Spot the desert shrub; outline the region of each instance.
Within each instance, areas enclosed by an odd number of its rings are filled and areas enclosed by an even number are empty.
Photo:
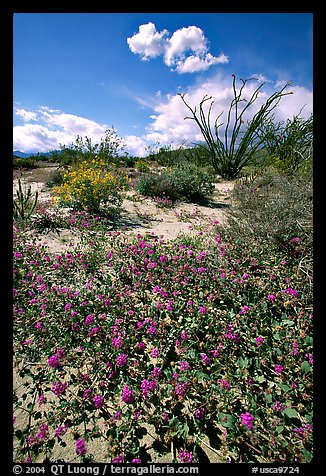
[[[74,209],[91,210],[96,212],[107,205],[120,207],[122,201],[121,192],[127,187],[127,178],[118,170],[112,166],[108,168],[106,161],[96,157],[90,161],[83,161],[67,172],[63,176],[63,185],[53,188],[52,192],[55,200],[61,205],[71,207]]]
[[[312,225],[313,201],[312,181],[306,178],[292,177],[274,173],[263,176],[253,175],[251,179],[245,177],[236,183],[232,194],[234,205],[226,211],[227,221],[225,232],[228,240],[248,250],[255,250],[259,254],[272,253],[276,251],[286,252],[288,258],[297,260],[306,266],[311,274],[313,240]]]
[[[16,196],[13,201],[13,218],[16,220],[22,220],[24,221],[29,219],[33,213],[37,205],[38,199],[38,193],[37,191],[33,194],[31,190],[31,186],[22,185],[20,178],[18,181],[18,188],[16,191]]]
[[[137,185],[137,191],[145,196],[158,197],[167,197],[174,201],[180,199],[192,201],[198,201],[206,198],[213,193],[214,187],[211,181],[211,176],[198,167],[188,164],[157,174],[154,173],[141,176]]]
[[[263,140],[265,150],[269,153],[271,162],[277,169],[281,173],[293,174],[303,167],[306,169],[312,161],[313,147],[313,114],[307,120],[297,115],[288,120],[275,123],[274,116],[263,122],[261,127],[258,132],[259,137]]]
[[[38,165],[36,163],[34,159],[28,158],[22,158],[14,157],[13,160],[13,168],[16,169],[33,169],[38,168]]]
[[[56,170],[51,170],[51,171],[48,178],[46,182],[46,186],[50,188],[54,187],[55,186],[61,186],[64,182],[64,173],[62,169],[58,168],[54,169]]]
[[[144,160],[140,159],[139,159],[135,161],[134,166],[135,169],[140,172],[148,172],[150,168],[149,164]]]

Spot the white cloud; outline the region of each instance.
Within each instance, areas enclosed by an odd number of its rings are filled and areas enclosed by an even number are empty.
[[[71,134],[85,136],[90,136],[99,139],[104,135],[105,131],[108,127],[107,125],[103,125],[89,119],[71,114],[65,113],[59,112],[61,113],[50,114],[47,112],[43,112],[44,121],[51,127],[59,127],[68,134]]]
[[[43,106],[35,111],[27,111],[21,107],[15,111],[16,115],[25,120],[25,124],[13,127],[13,140],[14,150],[20,150],[24,152],[39,152],[59,149],[61,144],[69,144],[74,143],[77,135],[90,137],[93,143],[98,142],[104,135],[107,126],[87,118]],[[141,136],[129,135],[123,137],[126,151],[135,156],[147,156],[146,146],[157,141],[162,145],[179,145],[185,142],[189,145],[204,140],[195,121],[184,118],[191,115],[178,94],[166,95],[157,92],[151,97],[146,98],[146,105],[153,110],[145,134]],[[232,82],[230,76],[223,76],[219,74],[207,81],[188,88],[185,95],[186,102],[194,108],[199,105],[205,95],[213,96],[214,103],[211,113],[211,124],[221,112],[219,123],[225,123],[219,130],[223,136],[227,119],[226,115],[233,97]],[[313,92],[301,86],[294,85],[287,88],[294,93],[283,97],[274,111],[276,121],[285,121],[300,113],[301,117],[308,118],[313,110]],[[266,82],[253,106],[249,108],[244,118],[246,122],[250,120],[269,96],[285,84]],[[249,99],[261,81],[249,81],[243,92],[243,98]],[[206,101],[205,106],[206,111],[211,101]],[[246,103],[240,103],[239,108],[243,107]],[[240,86],[239,80],[236,87]]]
[[[204,54],[207,50],[207,41],[201,29],[195,26],[189,26],[189,27],[176,30],[168,41],[166,45],[164,58],[165,62],[168,66],[174,66],[177,59],[183,57],[186,51],[191,51],[198,54]]]
[[[59,143],[66,144],[74,141],[75,137],[64,132],[65,131],[53,130],[49,130],[46,126],[38,124],[26,124],[22,126],[15,126],[13,129],[13,146],[14,150],[19,150],[23,152],[42,152],[59,149]]]
[[[313,113],[313,92],[303,87],[294,85],[289,87],[289,89],[293,94],[286,96],[282,99],[277,107],[276,117],[278,121],[285,121],[290,118],[290,120],[293,116],[298,115],[305,119],[309,118],[310,114]]]
[[[15,113],[16,113],[17,116],[21,117],[21,118],[24,122],[28,122],[32,120],[35,121],[37,120],[37,113],[25,110],[26,109],[16,109]]]
[[[56,109],[51,109],[45,106],[43,106],[34,112],[27,112],[30,114],[23,114],[27,123],[22,126],[15,126],[13,129],[13,142],[14,150],[20,150],[23,152],[47,151],[61,148],[60,144],[67,145],[75,141],[77,135],[91,137],[93,142],[100,140],[104,135],[107,126],[96,122],[89,119],[71,114],[65,113]],[[21,117],[24,110],[16,110],[16,114]],[[39,121],[36,124],[28,122],[28,120]]]
[[[127,38],[127,42],[131,51],[136,54],[140,55],[142,60],[147,60],[153,58],[160,55],[164,52],[164,48],[166,41],[167,30],[163,30],[162,32],[158,32],[154,24],[150,22],[148,24],[140,25],[139,28],[139,32],[129,38]]]
[[[179,60],[177,61],[175,70],[179,73],[191,73],[195,72],[204,71],[208,69],[212,65],[220,63],[228,63],[228,58],[222,53],[219,57],[213,57],[210,53],[206,53],[203,57],[193,55],[189,56],[183,60]]]
[[[126,152],[127,152],[131,155],[137,157],[143,157],[147,155],[146,144],[145,140],[137,136],[133,135],[126,135],[123,140],[125,147]]]
[[[217,57],[213,56],[208,50],[208,42],[202,30],[196,26],[191,26],[178,29],[168,38],[169,32],[165,30],[158,32],[154,24],[150,22],[148,24],[140,25],[138,33],[127,39],[130,50],[134,53],[140,55],[142,60],[147,60],[161,55],[165,64],[178,73],[192,73],[206,70],[211,66],[215,64],[228,62],[228,58],[223,53]]]

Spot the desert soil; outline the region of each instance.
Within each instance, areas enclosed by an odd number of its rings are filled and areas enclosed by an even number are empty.
[[[121,208],[121,214],[115,225],[115,229],[130,234],[143,234],[150,233],[160,237],[165,240],[171,240],[182,234],[195,234],[195,227],[208,218],[212,221],[216,220],[222,225],[225,221],[225,210],[231,205],[230,193],[235,182],[220,180],[215,186],[215,190],[209,201],[200,205],[191,203],[179,202],[171,209],[157,207],[151,199],[139,196],[133,191],[126,192]],[[18,185],[18,178],[21,178],[22,183],[31,186],[31,192],[38,191],[39,203],[51,202],[51,191],[45,184],[55,166],[50,166],[23,172],[15,172],[13,179],[13,189],[14,195]],[[48,246],[50,252],[57,253],[62,253],[69,247],[76,245],[79,240],[79,234],[77,230],[62,230],[59,235],[51,232],[43,235],[38,233],[37,239]]]

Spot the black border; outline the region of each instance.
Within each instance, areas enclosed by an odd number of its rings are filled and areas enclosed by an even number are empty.
[[[12,311],[12,171],[11,162],[12,158],[13,102],[13,17],[15,13],[192,13],[312,13],[314,26],[314,99],[314,127],[315,131],[314,190],[314,270],[315,274],[314,285],[314,318],[315,322],[314,339],[315,358],[314,369],[314,415],[314,460],[308,464],[299,464],[301,474],[315,474],[322,462],[322,440],[321,411],[323,407],[321,382],[323,366],[320,360],[323,341],[322,329],[320,325],[324,316],[322,312],[323,273],[322,260],[324,250],[322,232],[319,228],[322,222],[323,209],[321,191],[323,184],[322,164],[323,156],[320,149],[323,123],[322,108],[322,74],[319,61],[322,48],[323,35],[321,35],[323,18],[322,9],[317,10],[317,1],[284,1],[275,0],[268,5],[257,1],[246,2],[242,1],[222,2],[218,5],[207,5],[208,10],[183,10],[181,5],[177,9],[174,1],[170,9],[168,2],[160,5],[152,3],[138,5],[138,11],[115,9],[108,3],[93,1],[91,10],[81,8],[83,4],[74,5],[60,0],[43,2],[20,0],[0,3],[0,47],[1,55],[0,94],[2,118],[0,130],[1,146],[1,183],[0,190],[3,195],[1,202],[0,224],[1,228],[0,241],[2,282],[1,289],[1,331],[2,340],[0,348],[3,355],[0,361],[3,367],[0,394],[3,400],[0,415],[0,427],[2,431],[1,458],[0,467],[8,467],[8,471],[4,470],[4,474],[13,474],[12,447]],[[239,470],[241,474],[251,474],[252,465],[260,468],[282,466],[278,464],[265,465],[261,464],[231,465],[212,463],[208,465],[199,465],[199,474],[204,474],[212,469],[222,470],[222,474]],[[165,7],[165,12],[160,8],[158,6]],[[322,2],[318,2],[318,6],[322,6]],[[107,11],[104,7],[112,7]],[[24,468],[22,474],[26,474]]]

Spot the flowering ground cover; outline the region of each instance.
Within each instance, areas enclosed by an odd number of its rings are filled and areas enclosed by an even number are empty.
[[[14,396],[14,433],[15,461],[57,461],[58,449],[63,461],[95,461],[94,445],[100,444],[106,461],[144,463],[155,460],[143,440],[150,427],[155,429],[160,456],[165,453],[168,462],[201,462],[205,460],[203,440],[220,462],[309,462],[312,458],[312,370],[313,366],[312,327],[312,297],[304,273],[299,273],[295,262],[285,253],[241,255],[235,244],[225,241],[219,224],[208,219],[195,236],[182,235],[168,242],[155,235],[128,235],[118,231],[107,232],[97,221],[83,229],[83,241],[68,252],[54,254],[28,234],[26,225],[14,224],[14,313],[13,317],[15,369],[20,385]],[[73,214],[66,219],[77,221],[77,215]]]

